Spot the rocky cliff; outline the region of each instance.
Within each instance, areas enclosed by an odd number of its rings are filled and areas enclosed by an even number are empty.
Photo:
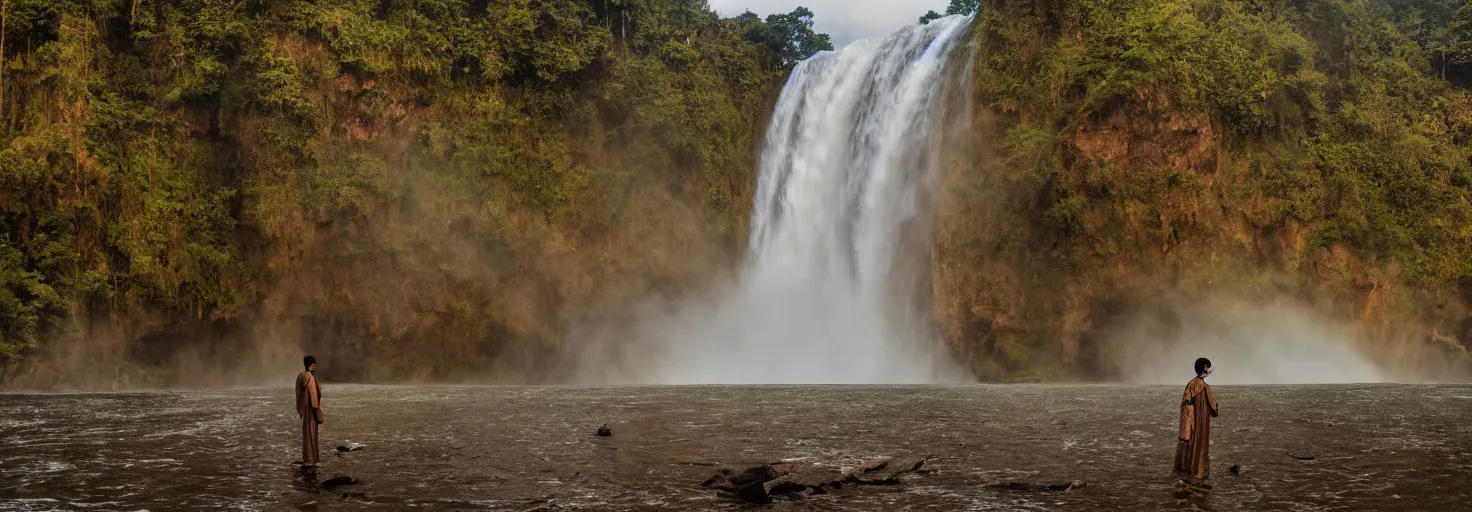
[[[1472,216],[1472,61],[1444,52],[1472,39],[1472,9],[1463,2],[1334,1],[1267,2],[1127,1],[995,2],[976,21],[975,128],[957,147],[943,195],[934,258],[935,316],[950,343],[982,378],[992,380],[1134,379],[1157,370],[1151,358],[1186,344],[1195,351],[1177,355],[1183,370],[1198,355],[1213,353],[1260,366],[1290,353],[1299,372],[1345,347],[1379,363],[1387,378],[1444,378],[1467,375],[1472,277]],[[1263,344],[1307,344],[1298,352]]]
[[[324,376],[333,380],[537,382],[554,377],[566,353],[566,327],[639,296],[681,293],[729,270],[744,241],[755,147],[794,54],[826,47],[826,37],[811,33],[811,13],[722,19],[696,0],[642,2],[192,0],[180,2],[66,2],[11,0],[0,9],[0,85],[0,370],[7,386],[42,389],[254,384],[292,372],[305,352],[319,356]]]
[[[696,295],[728,277],[743,257],[760,134],[791,64],[828,44],[811,30],[812,12],[720,18],[701,1],[191,0],[179,2],[9,0],[0,10],[0,379],[7,388],[67,389],[258,384],[289,377],[303,352],[315,353],[333,382],[562,382],[581,349],[573,328],[620,314],[642,298]],[[971,74],[971,125],[947,146],[948,174],[939,190],[931,269],[933,315],[943,339],[980,379],[989,381],[1172,380],[1171,362],[1211,354],[1237,373],[1354,373],[1368,360],[1384,378],[1466,378],[1472,318],[1472,6],[1461,0],[1000,0],[981,5],[971,28],[975,60],[951,68]]]

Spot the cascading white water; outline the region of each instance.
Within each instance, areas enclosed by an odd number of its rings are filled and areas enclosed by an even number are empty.
[[[631,374],[597,380],[669,384],[861,384],[938,382],[953,374],[946,358],[935,353],[928,312],[915,298],[928,262],[930,196],[939,176],[940,131],[948,62],[971,18],[957,16],[906,28],[881,40],[861,40],[836,52],[822,52],[796,66],[776,106],[761,157],[748,258],[737,288],[710,303],[684,303],[671,313],[645,312],[637,337],[658,347],[618,365]]]

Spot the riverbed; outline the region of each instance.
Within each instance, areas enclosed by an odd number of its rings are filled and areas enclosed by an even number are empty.
[[[0,394],[0,510],[402,510],[750,510],[699,485],[716,470],[796,458],[841,469],[881,456],[929,457],[928,473],[906,475],[899,486],[850,486],[822,495],[778,499],[768,510],[1472,510],[1472,385],[1216,386],[1222,414],[1212,425],[1212,489],[1179,500],[1171,470],[1180,389],[1172,387],[1031,385],[930,387],[420,387],[325,385],[323,395],[327,421],[322,427],[323,466],[312,477],[291,464],[300,459],[299,428],[289,382],[280,388],[87,394]],[[1063,492],[1020,492],[986,487],[1000,481],[1044,482],[1078,480],[1088,486]],[[361,483],[327,490],[319,482],[336,475],[351,475]],[[339,455],[333,447],[359,442],[366,448]],[[613,436],[593,435],[606,422]]]

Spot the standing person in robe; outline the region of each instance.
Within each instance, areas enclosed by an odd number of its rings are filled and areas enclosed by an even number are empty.
[[[318,431],[320,425],[324,420],[320,399],[321,395],[320,384],[314,374],[317,362],[313,356],[309,355],[304,358],[305,371],[298,375],[295,388],[297,410],[301,418],[302,438],[303,468],[317,467],[319,460]]]
[[[1207,479],[1209,475],[1210,419],[1218,415],[1218,407],[1211,388],[1204,379],[1212,373],[1211,362],[1205,358],[1200,358],[1193,364],[1197,375],[1186,386],[1180,408],[1179,440],[1176,452],[1174,470],[1201,480]]]

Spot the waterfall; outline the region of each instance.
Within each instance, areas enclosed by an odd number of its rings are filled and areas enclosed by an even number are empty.
[[[940,143],[948,79],[968,75],[950,72],[951,55],[966,34],[970,17],[954,16],[901,30],[881,40],[860,40],[836,52],[822,52],[797,65],[778,99],[759,162],[748,257],[735,289],[710,304],[686,304],[666,318],[645,321],[640,337],[658,339],[655,353],[638,357],[639,374],[615,380],[668,384],[905,384],[938,382],[951,369],[930,328],[928,268],[933,196],[941,173]]]

